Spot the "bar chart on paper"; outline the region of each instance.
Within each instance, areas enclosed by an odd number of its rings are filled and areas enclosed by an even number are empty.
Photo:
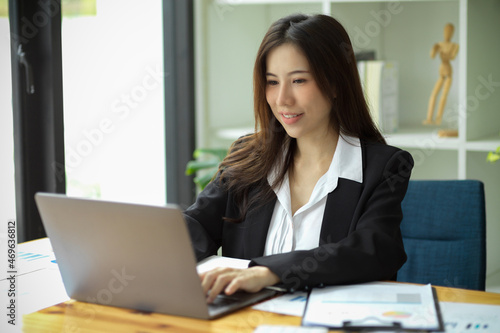
[[[44,238],[39,240],[18,244],[17,249],[16,268],[16,290],[17,318],[22,318],[22,316],[65,301],[69,299],[65,291],[52,248],[48,238]],[[3,275],[0,279],[0,295],[6,295],[10,287],[10,281]],[[0,322],[0,332],[11,332],[5,327],[5,322]]]
[[[19,252],[19,256],[18,258],[23,261],[23,260],[29,262],[46,258],[48,258],[51,256],[47,255],[39,254],[27,252]]]
[[[500,332],[500,305],[486,305],[462,303],[440,302],[440,305],[443,316],[444,324],[446,332],[457,333],[465,332],[486,333]]]
[[[17,263],[18,268],[19,266],[18,274],[19,276],[36,271],[43,269],[51,268],[53,266],[57,268],[56,260],[48,239],[45,239],[37,242],[44,245],[37,249],[31,248],[30,243],[21,244],[18,248]]]
[[[375,282],[362,284],[326,287],[322,289],[312,289],[307,302],[302,324],[306,326],[325,326],[336,329],[359,330],[407,330],[438,331],[442,329],[442,324],[437,306],[437,300],[430,285],[407,285],[385,282]]]

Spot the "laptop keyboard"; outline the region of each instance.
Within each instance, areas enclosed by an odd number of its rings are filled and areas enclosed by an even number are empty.
[[[257,293],[249,293],[242,291],[238,291],[232,295],[228,295],[222,294],[218,295],[212,304],[208,304],[209,315],[213,318],[215,318],[221,315],[255,303],[259,301],[270,297],[276,294],[276,291],[265,289]]]
[[[218,295],[215,299],[209,306],[212,307],[217,307],[230,305],[241,301],[241,297],[237,297],[225,295]]]

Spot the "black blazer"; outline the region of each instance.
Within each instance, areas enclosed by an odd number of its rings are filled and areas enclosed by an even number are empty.
[[[413,164],[413,159],[409,153],[394,147],[378,143],[362,144],[363,176],[363,183],[339,178],[337,188],[328,195],[320,234],[319,247],[311,250],[302,250],[267,256],[263,256],[268,229],[276,201],[276,197],[259,209],[249,212],[245,220],[240,223],[223,222],[222,217],[238,217],[238,210],[234,203],[232,193],[224,190],[217,178],[199,194],[195,203],[184,212],[198,261],[216,253],[220,245],[224,256],[246,259],[251,259],[250,266],[257,265],[265,266],[279,276],[283,285],[289,289],[301,289],[315,286],[364,282],[394,278],[398,270],[406,260],[400,229],[402,217],[401,202],[405,195]]]

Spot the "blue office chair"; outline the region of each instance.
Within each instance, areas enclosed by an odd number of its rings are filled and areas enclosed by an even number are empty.
[[[407,193],[402,203],[403,217],[401,229],[408,260],[398,272],[397,280],[401,281],[478,290],[485,290],[486,255],[485,240],[485,208],[484,187],[482,182],[471,180],[456,180],[424,181],[416,180],[410,181]]]

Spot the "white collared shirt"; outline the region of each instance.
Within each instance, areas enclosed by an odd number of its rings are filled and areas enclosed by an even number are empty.
[[[318,180],[307,203],[298,209],[293,216],[291,212],[291,204],[289,180],[288,173],[279,188],[274,189],[277,199],[267,235],[264,255],[278,254],[295,250],[308,250],[319,246],[319,241],[324,212],[328,194],[337,188],[338,178],[343,178],[362,183],[363,177],[361,148],[359,139],[346,136],[339,136],[337,147],[328,171]],[[268,181],[271,185],[275,177],[275,170],[268,175]]]

